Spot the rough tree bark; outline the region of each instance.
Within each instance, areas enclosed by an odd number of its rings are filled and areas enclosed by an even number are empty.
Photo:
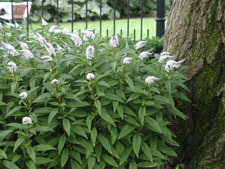
[[[185,163],[186,169],[221,169],[225,168],[225,0],[176,0],[169,15],[165,39],[164,50],[169,52],[176,57],[177,60],[187,58],[185,62],[188,67],[188,69],[185,73],[189,79],[187,83],[190,90],[188,95],[192,102],[190,104],[184,103],[178,103],[178,105],[183,111],[189,117],[187,121],[176,121],[175,130],[178,137],[178,141],[181,145],[178,151],[178,157],[174,159],[174,163]]]

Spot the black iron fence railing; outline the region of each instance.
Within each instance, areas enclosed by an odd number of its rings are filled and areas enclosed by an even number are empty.
[[[157,0],[156,15],[156,36],[161,38],[164,34],[165,30],[165,0]],[[141,9],[140,20],[140,40],[144,39],[143,38],[143,18],[144,0],[139,0],[140,2]],[[131,36],[130,35],[130,0],[127,0],[127,37]],[[114,0],[113,3],[113,35],[117,34],[116,33],[116,1],[118,1],[119,0]],[[76,3],[76,0],[71,0],[71,27],[72,33],[74,30],[74,15],[73,10],[74,12],[74,3]],[[88,27],[88,1],[90,0],[86,0],[85,3],[85,29],[92,29]],[[99,27],[99,35],[102,36],[102,0],[100,0],[100,6]],[[26,26],[27,36],[29,36],[29,23],[30,25],[29,19],[29,15],[28,6],[29,0],[26,0],[26,6],[27,4],[26,11],[27,15],[26,22]],[[59,1],[61,0],[56,0],[56,24],[59,25]],[[11,7],[12,17],[11,21],[14,22],[14,18],[13,7],[14,0],[11,0]],[[42,0],[41,7],[41,15],[43,19],[44,17],[44,1]],[[133,39],[136,40],[136,31],[134,28],[133,33]],[[169,0],[170,6],[171,7],[173,3],[173,0]],[[149,29],[147,29],[147,37],[149,37]],[[107,30],[106,35],[109,36],[109,32],[107,28]],[[121,36],[123,33],[122,29],[121,28],[120,32]]]

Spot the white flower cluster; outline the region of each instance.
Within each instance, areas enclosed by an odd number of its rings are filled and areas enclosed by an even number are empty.
[[[48,24],[42,17],[42,26],[47,26]]]
[[[45,45],[44,46],[50,56],[53,55],[55,56],[56,54],[54,47],[49,43],[45,41],[44,42]]]
[[[95,76],[93,73],[89,73],[86,75],[86,79],[88,80],[92,80],[96,77]]]
[[[169,54],[171,53],[166,52],[162,52],[160,55],[159,59],[159,63],[161,63],[166,59],[170,59],[174,57]]]
[[[117,47],[119,45],[119,41],[117,36],[112,36],[109,42],[110,45],[114,47]]]
[[[82,32],[81,33],[83,36],[83,40],[86,41],[90,38],[93,40],[95,39],[95,35],[92,30],[89,30],[87,29]]]
[[[51,82],[51,84],[58,84],[59,80],[55,79],[54,78]]]
[[[132,62],[133,58],[129,57],[125,57],[123,60],[123,64],[130,64]]]
[[[20,46],[22,49],[23,50],[28,50],[28,45],[26,43],[19,41],[17,41]]]
[[[49,62],[53,60],[51,56],[44,56],[40,57],[44,62]]]
[[[182,60],[177,62],[173,60],[170,60],[166,63],[165,68],[165,69],[168,73],[169,71],[174,69],[175,68],[179,68],[181,64],[182,63],[186,60],[184,59]]]
[[[74,42],[75,46],[80,47],[82,45],[82,41],[79,35],[72,33],[67,35],[69,36],[69,38]]]
[[[149,85],[153,83],[155,81],[160,79],[154,76],[148,76],[145,80],[145,82]]]
[[[147,59],[150,54],[151,56],[151,53],[149,52],[141,52],[139,56],[139,59],[144,60],[146,57]]]
[[[34,57],[32,53],[30,52],[32,51],[26,50],[20,50],[20,51],[26,59],[32,59]]]
[[[0,29],[4,28],[3,27],[1,23],[0,24]]]
[[[91,45],[87,47],[86,52],[86,58],[90,60],[94,57],[94,53],[95,51],[94,46],[91,46]]]
[[[19,97],[22,99],[26,99],[28,96],[29,95],[25,92],[23,92],[19,94]]]
[[[36,32],[33,32],[34,34],[35,41],[36,39],[42,47],[44,47],[46,42],[45,38],[43,36]]]
[[[29,117],[25,117],[22,119],[22,123],[26,125],[31,124],[32,124],[32,119]]]
[[[138,41],[140,42],[136,43],[135,48],[137,50],[143,47],[144,47],[147,42],[148,41]]]
[[[14,62],[9,62],[7,65],[7,66],[9,70],[9,72],[14,73],[16,72],[17,66]]]
[[[2,42],[1,45],[2,43],[1,48],[7,52],[9,54],[13,56],[18,56],[19,54],[14,47],[10,44]]]

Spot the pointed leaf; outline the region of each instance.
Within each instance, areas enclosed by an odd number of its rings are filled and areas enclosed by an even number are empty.
[[[139,150],[140,152],[141,142],[142,140],[140,135],[137,134],[133,137],[132,146],[136,156],[139,157]]]
[[[119,139],[120,139],[126,136],[132,132],[135,128],[135,127],[128,124],[126,124],[122,129],[118,138]]]
[[[64,129],[69,137],[70,135],[70,121],[68,119],[64,118],[63,121],[63,125]]]

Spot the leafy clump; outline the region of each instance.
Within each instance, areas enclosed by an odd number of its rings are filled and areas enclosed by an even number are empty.
[[[177,86],[188,90],[184,84],[185,78],[177,69],[182,70],[181,62],[173,62],[168,64],[167,60],[173,58],[166,52],[161,54],[159,64],[159,58],[148,59],[151,55],[150,51],[141,52],[141,48],[136,50],[134,46],[120,45],[121,40],[114,36],[110,40],[96,37],[90,30],[80,33],[70,33],[57,27],[52,28],[48,32],[48,27],[44,28],[43,35],[34,31],[34,38],[27,39],[26,36],[21,36],[24,31],[12,26],[9,30],[6,26],[1,26],[0,33],[1,40],[0,61],[1,65],[0,74],[0,121],[1,125],[0,138],[0,166],[13,169],[22,168],[34,169],[59,168],[75,169],[84,168],[92,169],[115,168],[128,169],[159,167],[171,156],[177,156],[170,146],[179,146],[174,140],[174,135],[169,128],[169,119],[178,116],[185,119],[185,115],[175,108],[174,98],[180,98],[188,101],[184,94],[178,91]]]

